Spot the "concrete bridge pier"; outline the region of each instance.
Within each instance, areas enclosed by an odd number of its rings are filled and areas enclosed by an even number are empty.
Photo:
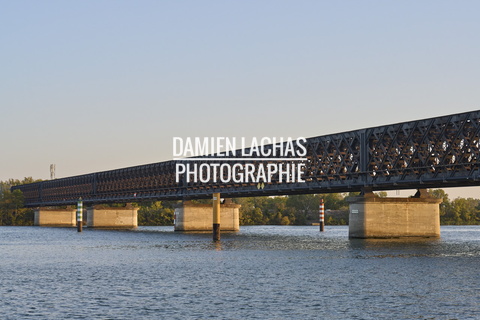
[[[74,208],[61,209],[57,208],[49,208],[41,207],[34,210],[34,226],[59,227],[75,227],[77,223],[76,220],[76,209]]]
[[[219,214],[214,214],[212,219],[213,208],[211,204],[196,204],[189,201],[184,201],[175,207],[175,231],[205,231],[214,232],[214,225],[218,225],[218,231],[239,231],[239,209],[241,205],[226,201],[222,204],[220,204],[220,194],[218,194],[218,201],[216,205],[219,210]]]
[[[364,194],[356,197],[351,197],[347,200],[350,204],[349,223],[349,238],[386,238],[409,237],[440,237],[440,219],[439,204],[443,201],[429,196],[426,189],[419,189],[415,196],[408,198],[381,198],[377,196],[370,190],[365,190]]]
[[[95,228],[116,229],[128,229],[137,228],[138,224],[137,213],[139,209],[131,206],[128,203],[126,207],[108,207],[100,205],[94,206],[87,209],[87,227]]]

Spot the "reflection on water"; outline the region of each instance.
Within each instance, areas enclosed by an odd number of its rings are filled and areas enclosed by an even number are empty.
[[[273,226],[241,227],[240,233],[223,233],[221,242],[215,244],[210,233],[174,233],[171,227],[142,227],[134,231],[124,231],[84,229],[82,234],[72,229],[27,227],[0,227],[0,290],[3,319],[202,319],[209,318],[234,319],[479,319],[480,278],[477,273],[480,262],[480,226],[442,227],[442,239],[348,239],[347,227],[327,227],[323,234],[315,227]]]

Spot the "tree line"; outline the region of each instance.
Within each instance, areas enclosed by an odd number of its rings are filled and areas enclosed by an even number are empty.
[[[319,216],[319,205],[322,198],[325,204],[325,221],[327,225],[348,225],[348,206],[347,197],[358,195],[358,193],[331,193],[327,194],[315,194],[269,197],[248,197],[231,199],[240,206],[240,225],[305,225],[318,222]],[[11,186],[40,181],[30,177],[22,180],[16,180],[0,181],[0,225],[33,225],[34,214],[32,209],[23,207],[24,198],[20,190],[10,191]],[[458,198],[450,200],[447,193],[442,189],[429,190],[430,195],[443,200],[440,206],[440,219],[442,225],[467,225],[480,224],[480,200],[471,198]],[[151,201],[133,204],[138,207],[138,225],[173,225],[175,205],[180,201]],[[387,197],[387,192],[377,192],[378,197]],[[211,203],[211,200],[195,200],[199,203]]]
[[[40,181],[29,177],[22,180],[17,180],[11,179],[7,181],[0,181],[0,225],[16,225],[18,226],[33,225],[34,214],[33,209],[23,207],[24,199],[22,192],[18,189],[11,193],[10,188],[15,185],[25,184]]]

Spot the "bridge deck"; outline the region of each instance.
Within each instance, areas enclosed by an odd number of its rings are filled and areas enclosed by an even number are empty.
[[[74,204],[80,196],[87,203],[118,202],[135,202],[143,200],[167,200],[201,198],[206,198],[217,192],[221,193],[223,197],[236,197],[359,191],[366,186],[375,190],[387,190],[417,188],[432,188],[479,185],[480,131],[480,110],[444,116],[309,138],[306,142],[307,153],[304,160],[295,162],[305,164],[304,177],[305,182],[290,183],[280,182],[278,174],[272,177],[272,182],[259,189],[256,182],[242,183],[201,182],[188,182],[184,179],[177,184],[175,178],[177,161],[168,161],[53,180],[13,187],[23,192],[26,206],[41,206]],[[265,159],[251,161],[257,168]],[[188,162],[202,164],[204,160],[197,160]],[[239,151],[231,157],[238,157]]]

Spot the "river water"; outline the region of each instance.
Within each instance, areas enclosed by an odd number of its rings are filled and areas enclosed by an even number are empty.
[[[244,226],[239,233],[223,234],[220,244],[212,243],[210,234],[175,233],[172,227],[139,227],[136,231],[100,230],[86,229],[80,234],[73,228],[0,227],[0,319],[480,319],[480,226],[442,226],[442,239],[392,240],[348,240],[348,227],[326,227],[326,232],[320,233],[315,226]]]

